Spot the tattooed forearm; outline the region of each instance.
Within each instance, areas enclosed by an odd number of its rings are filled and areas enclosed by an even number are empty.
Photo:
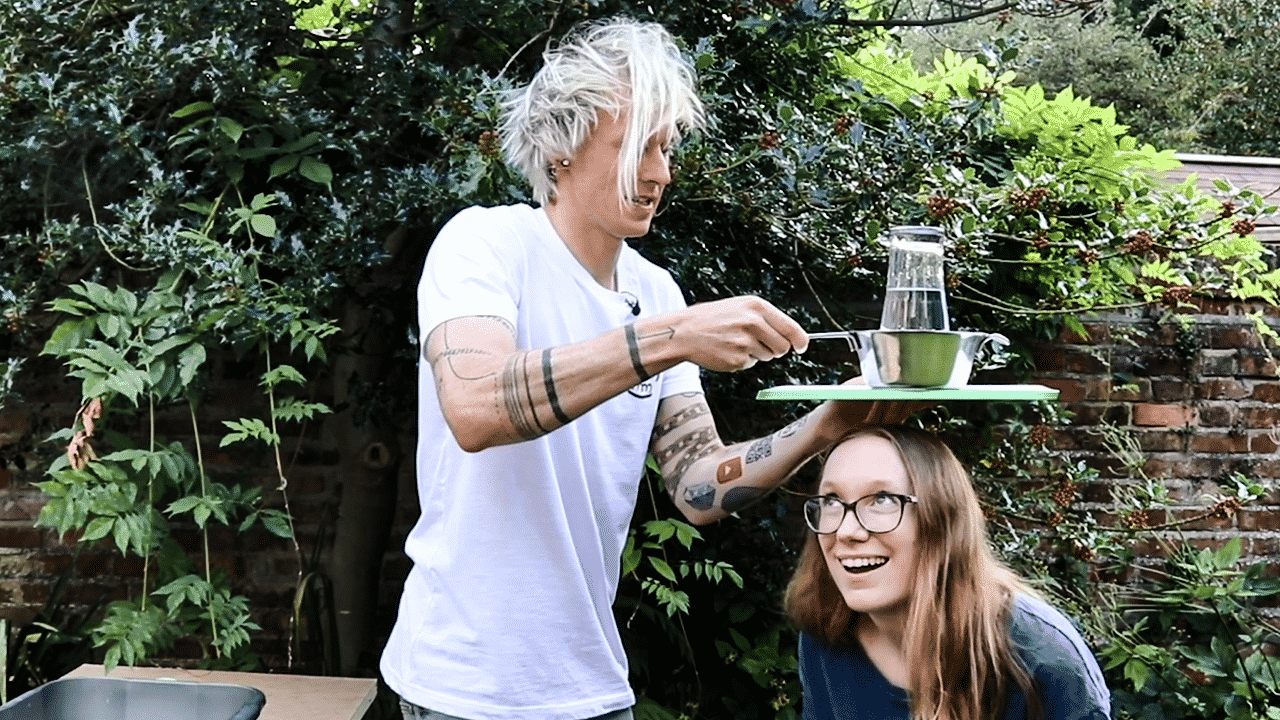
[[[809,418],[807,415],[800,418],[779,430],[775,435],[779,438],[785,438],[794,435],[802,427],[807,424]]]
[[[681,458],[680,462],[673,469],[670,474],[673,479],[678,483],[693,464],[702,459],[715,452],[718,448],[713,444],[710,444],[691,451]]]
[[[560,406],[553,379],[554,371],[551,362],[551,349],[547,348],[542,353],[542,369],[547,397],[552,411],[557,420],[563,425],[568,424],[571,420]]]
[[[686,424],[693,419],[709,414],[710,410],[705,404],[699,403],[688,407],[678,412],[666,421],[656,426],[653,432],[653,438],[657,440],[662,438],[674,430]]]
[[[654,454],[654,458],[659,467],[663,467],[678,454],[689,452],[698,452],[712,444],[716,437],[715,429],[711,427],[706,427],[690,433],[677,440],[670,445]]]
[[[624,326],[624,333],[632,366],[640,381],[648,380],[653,375],[644,366],[641,356],[636,334],[635,329],[633,324],[628,324]]]
[[[521,438],[530,439],[550,431],[539,422],[534,409],[531,383],[527,366],[527,354],[517,354],[508,359],[503,371],[501,381],[501,392],[507,414],[516,432]]]
[[[716,490],[715,486],[709,483],[705,483],[699,485],[686,488],[683,494],[683,498],[693,509],[704,512],[710,510],[714,505],[716,494]]]
[[[754,442],[747,450],[744,461],[748,464],[753,463],[768,457],[772,454],[772,440],[771,436],[766,436]]]
[[[765,495],[768,491],[762,488],[748,486],[734,487],[727,491],[722,500],[721,507],[727,512],[732,513],[744,508]]]

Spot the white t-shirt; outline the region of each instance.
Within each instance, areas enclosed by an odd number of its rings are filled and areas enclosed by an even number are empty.
[[[397,620],[380,663],[386,684],[408,701],[444,713],[477,720],[579,720],[634,705],[624,652],[611,608],[619,581],[620,563],[659,401],[677,393],[701,392],[698,367],[685,362],[605,402],[569,424],[535,440],[468,453],[460,449],[442,417],[429,364],[420,361],[417,478],[421,516],[406,540],[406,552],[414,563],[406,582]],[[418,292],[421,338],[448,318],[489,314],[512,322],[520,349],[553,347],[589,339],[633,321],[632,303],[638,301],[641,317],[685,307],[684,299],[670,275],[625,246],[617,265],[618,293],[601,287],[568,250],[541,209],[518,205],[463,210],[442,229],[427,257]]]

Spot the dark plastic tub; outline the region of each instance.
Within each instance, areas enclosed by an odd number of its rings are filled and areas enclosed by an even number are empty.
[[[265,702],[264,694],[255,688],[238,685],[97,677],[76,677],[52,681],[30,691],[0,707],[0,720],[256,720]]]

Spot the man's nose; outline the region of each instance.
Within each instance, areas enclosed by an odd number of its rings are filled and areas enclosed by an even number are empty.
[[[656,183],[662,185],[667,185],[671,183],[670,159],[665,151],[660,146],[647,149],[642,159],[641,170],[641,177],[643,181]]]

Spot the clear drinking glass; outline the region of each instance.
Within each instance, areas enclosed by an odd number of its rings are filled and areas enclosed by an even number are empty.
[[[897,226],[890,229],[889,256],[885,301],[882,312],[881,330],[933,330],[950,331],[944,280],[944,234],[940,228],[924,226]]]

